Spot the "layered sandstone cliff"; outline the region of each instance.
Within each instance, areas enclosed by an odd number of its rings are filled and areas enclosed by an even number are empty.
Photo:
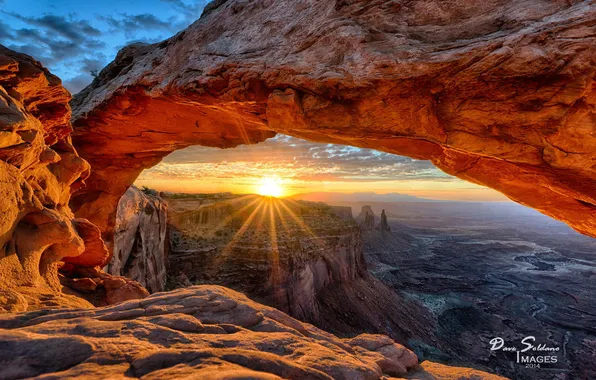
[[[171,229],[170,273],[174,276],[182,272],[193,283],[213,283],[228,286],[269,304],[299,319],[312,321],[319,318],[317,294],[332,284],[348,283],[364,275],[366,268],[362,253],[362,244],[359,231],[352,218],[346,219],[344,210],[336,210],[324,204],[281,200],[256,196],[230,196],[226,198],[210,200],[199,196],[184,198],[168,198]]]
[[[402,342],[417,338],[437,346],[432,332],[436,329],[427,310],[417,303],[402,297],[368,274],[363,256],[361,232],[351,213],[351,207],[334,207],[321,203],[288,200],[254,196],[240,196],[228,194],[190,195],[173,194],[167,197],[170,228],[171,248],[169,259],[170,287],[184,287],[193,284],[219,284],[242,292],[250,297],[287,313],[296,318],[342,336],[351,336],[365,332],[382,333]]]
[[[149,191],[143,192],[132,185],[119,201],[115,229],[113,249],[114,253],[107,269],[108,273],[133,279],[152,292],[164,291],[167,275],[166,273],[167,255],[166,247],[170,244],[166,240],[167,214],[167,205],[157,194],[153,194]]]
[[[563,221],[584,234],[596,236],[596,190],[594,118],[596,103],[596,4],[592,1],[493,0],[480,2],[431,0],[415,1],[326,0],[322,1],[292,0],[253,1],[231,0],[212,2],[204,16],[187,29],[158,44],[126,46],[92,84],[74,98],[75,145],[96,170],[88,188],[72,201],[78,213],[96,223],[111,240],[117,201],[142,170],[157,163],[171,151],[193,144],[222,147],[260,142],[278,132],[315,141],[353,145],[429,160],[449,174],[496,189],[514,200]]]

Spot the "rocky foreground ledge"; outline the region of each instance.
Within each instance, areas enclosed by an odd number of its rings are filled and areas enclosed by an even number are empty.
[[[253,302],[240,293],[220,286],[195,286],[171,292],[155,294],[143,300],[129,301],[115,306],[93,309],[44,310],[18,314],[0,315],[0,379],[11,379],[33,377],[43,379],[68,378],[129,378],[160,379],[190,377],[200,379],[388,379],[394,377],[425,379],[504,379],[498,376],[470,369],[451,367],[425,362],[420,365],[414,353],[385,336],[364,334],[351,339],[342,339],[294,319],[275,309]]]

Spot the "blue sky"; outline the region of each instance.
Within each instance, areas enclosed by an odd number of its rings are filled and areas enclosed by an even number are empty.
[[[54,73],[63,79],[65,86],[75,93],[92,81],[91,71],[99,70],[112,61],[119,49],[132,42],[157,42],[169,37],[199,18],[206,0],[113,0],[93,1],[47,0],[0,0],[0,43],[14,50],[26,53],[38,59]]]

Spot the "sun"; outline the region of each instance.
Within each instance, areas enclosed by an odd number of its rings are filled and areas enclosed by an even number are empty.
[[[260,180],[260,185],[257,191],[259,195],[266,196],[279,197],[283,195],[284,191],[281,181],[278,177],[265,177]]]

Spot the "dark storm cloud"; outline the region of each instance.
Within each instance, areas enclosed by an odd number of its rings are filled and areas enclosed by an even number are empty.
[[[45,15],[40,17],[25,17],[13,13],[1,12],[6,15],[14,18],[28,25],[28,27],[14,29],[2,24],[4,31],[0,36],[0,40],[9,41],[9,48],[31,55],[46,65],[51,65],[68,61],[79,69],[74,71],[80,71],[82,65],[77,65],[81,59],[100,60],[105,58],[99,51],[105,47],[105,43],[100,40],[101,31],[90,24],[87,20],[77,19],[72,16]]]
[[[202,12],[205,5],[209,3],[209,0],[204,0],[192,1],[188,3],[181,0],[161,0],[162,2],[170,5],[174,9],[182,15],[186,24],[190,24],[199,18]]]
[[[0,40],[7,39],[9,39],[13,37],[12,32],[12,30],[8,25],[4,23],[0,20]],[[0,0],[0,4],[1,4],[1,0]]]
[[[113,32],[122,32],[126,38],[134,38],[141,30],[160,31],[165,31],[170,33],[174,33],[182,29],[186,26],[186,22],[182,22],[176,17],[172,17],[167,20],[160,19],[153,15],[147,13],[134,15],[126,14],[121,14],[116,17],[112,16],[106,17],[100,17],[100,19],[106,22],[111,27]]]
[[[24,17],[15,13],[3,12],[4,13],[28,24],[39,28],[48,32],[51,31],[57,33],[68,40],[77,43],[86,43],[90,37],[98,37],[102,34],[100,30],[90,25],[90,23],[86,20],[79,20],[64,16],[59,16],[50,14],[39,17]]]

